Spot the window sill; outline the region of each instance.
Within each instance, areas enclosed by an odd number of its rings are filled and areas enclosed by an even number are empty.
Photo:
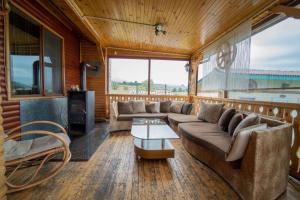
[[[61,98],[66,97],[65,95],[61,94],[62,95],[57,95],[41,96],[24,96],[26,95],[22,96],[12,96],[8,97],[8,100],[27,100],[42,99],[48,99],[57,98]]]

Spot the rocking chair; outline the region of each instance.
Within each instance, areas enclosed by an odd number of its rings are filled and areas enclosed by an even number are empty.
[[[33,187],[43,183],[58,174],[66,164],[70,161],[71,155],[69,148],[70,140],[65,129],[59,124],[49,121],[33,121],[35,122],[30,122],[15,128],[7,132],[4,145],[6,173],[6,184],[8,187],[8,193],[19,191]],[[36,130],[21,132],[21,128],[27,127],[33,125],[50,125],[60,129],[61,133],[55,133],[50,131],[40,130]],[[33,167],[37,168],[26,178],[18,173],[25,168],[29,168]],[[47,169],[46,165],[52,158],[56,158],[55,166],[45,174],[40,171]],[[29,137],[28,136],[34,139],[25,139]],[[12,183],[17,182],[19,183]]]

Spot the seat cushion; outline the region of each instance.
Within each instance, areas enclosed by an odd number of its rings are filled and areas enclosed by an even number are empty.
[[[161,101],[160,104],[160,112],[163,113],[168,113],[170,110],[170,106],[172,102],[170,101]]]
[[[185,102],[182,107],[181,113],[187,115],[189,115],[191,112],[193,108],[193,104],[191,103]]]
[[[231,142],[231,137],[228,133],[223,131],[219,128],[217,124],[215,124],[204,122],[194,122],[192,123],[180,123],[179,126],[180,133],[197,143],[213,151],[217,151],[217,152],[222,154],[222,157],[224,154],[224,158],[230,146]]]
[[[6,156],[5,155],[5,160],[8,161],[26,157],[31,155],[45,151],[63,146],[62,142],[55,138],[51,136],[42,136],[44,137],[40,137],[30,140],[15,141],[18,143],[17,147],[18,149],[14,151],[15,152],[10,154]],[[68,145],[70,144],[70,139],[67,134],[61,133],[57,133],[57,135],[61,136]],[[26,151],[23,150],[26,149]]]
[[[241,121],[235,129],[233,135],[237,134],[241,129],[251,126],[255,125],[259,123],[259,118],[257,114],[253,113],[250,114],[245,118]]]
[[[138,113],[134,114],[121,114],[119,115],[117,120],[120,121],[130,121],[134,118],[158,118],[163,119],[167,118],[168,114],[166,113]]]
[[[198,119],[209,122],[210,123],[217,123],[222,113],[224,104],[207,104],[203,102],[201,102],[199,116],[198,114]]]
[[[239,113],[236,113],[231,119],[228,126],[228,132],[230,135],[234,135],[233,134],[236,128],[242,120],[243,118],[243,114]]]
[[[150,102],[146,104],[146,112],[149,113],[159,113],[160,111],[160,103],[158,102]]]
[[[196,115],[189,115],[173,113],[169,113],[168,116],[168,120],[169,122],[174,124],[177,125],[179,123],[196,122],[201,122]]]
[[[170,112],[173,113],[178,113],[180,114],[182,110],[182,108],[184,104],[184,102],[180,101],[173,101],[170,106]]]
[[[131,114],[133,113],[133,109],[132,104],[131,102],[118,102],[118,113],[121,114]]]
[[[237,111],[233,108],[229,108],[225,110],[222,114],[218,122],[218,126],[224,131],[228,131],[228,128],[230,121],[235,114],[236,112]]]
[[[130,101],[131,105],[132,103],[133,113],[145,113],[146,111],[145,105],[145,101],[143,100],[134,100]]]

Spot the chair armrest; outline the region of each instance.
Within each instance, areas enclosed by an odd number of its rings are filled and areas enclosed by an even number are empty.
[[[113,102],[112,104],[111,102],[111,115],[116,118],[118,118],[119,115],[118,110],[118,103],[117,102]]]
[[[280,194],[286,190],[288,179],[290,156],[290,152],[292,133],[292,128],[290,124],[284,124],[279,126],[261,130],[254,131],[250,138],[250,140],[244,157],[242,161],[241,172],[245,178],[243,182],[248,185],[247,187],[253,199],[272,199],[277,198]],[[250,187],[250,183],[252,183]]]
[[[38,124],[42,124],[51,125],[56,127],[60,129],[63,133],[67,135],[67,133],[65,129],[59,124],[51,121],[31,121],[33,122],[29,122],[17,127],[10,130],[5,134],[9,135],[10,135],[10,134],[15,132],[16,131],[21,129],[21,128],[29,126]]]

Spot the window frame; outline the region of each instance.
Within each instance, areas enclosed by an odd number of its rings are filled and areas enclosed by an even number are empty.
[[[252,28],[252,32],[251,37],[262,32],[275,25],[289,18],[288,16],[274,14],[263,20],[257,24],[253,25]],[[270,90],[274,91],[279,90],[284,90],[288,91],[289,90],[300,89],[300,87],[290,87],[288,88],[254,88],[242,89],[238,89],[226,91],[227,92],[264,92]],[[197,67],[196,82],[196,96],[201,96],[198,92],[198,75],[199,65],[204,63],[208,61],[205,59],[200,61]],[[201,90],[204,92],[217,92],[219,91],[213,90]],[[227,98],[226,95],[225,98]],[[300,4],[296,4],[299,5],[300,5]]]
[[[4,43],[6,54],[6,64],[5,62],[6,70],[6,76],[8,100],[13,100],[34,99],[59,97],[63,97],[66,95],[65,86],[65,61],[64,54],[65,56],[64,49],[64,37],[33,15],[23,8],[13,2],[9,2],[9,12],[11,12],[11,6],[18,10],[24,15],[34,22],[39,25],[40,35],[39,42],[40,40],[40,55],[39,53],[40,58],[39,62],[41,67],[40,72],[41,83],[40,88],[40,94],[24,95],[16,95],[12,94],[11,81],[11,76],[10,53],[10,39],[9,35],[10,31],[10,23],[9,14],[5,17],[4,28],[5,31],[4,36],[5,38]],[[61,40],[61,49],[60,47],[61,55],[61,93],[50,93],[46,94],[45,89],[44,66],[45,68],[44,61],[44,34],[45,30],[50,32]]]
[[[151,90],[150,86],[151,72],[151,60],[160,60],[179,61],[187,61],[189,64],[190,66],[191,62],[189,59],[180,58],[176,58],[158,57],[151,57],[135,56],[131,56],[113,55],[108,55],[107,58],[107,76],[106,78],[108,82],[107,85],[106,91],[108,95],[113,95],[109,90],[109,82],[111,81],[109,78],[110,71],[109,68],[109,60],[112,59],[137,59],[148,60],[148,89],[147,94],[133,94],[131,95],[145,96],[166,96],[164,95],[160,95],[150,94]],[[186,95],[183,96],[188,96],[189,92],[190,86],[189,82],[190,72],[188,72],[188,78],[187,82],[188,86],[188,91]],[[122,95],[128,95],[126,94],[119,94]],[[178,96],[176,95],[171,95],[172,96]],[[171,96],[169,95],[167,95],[167,96]],[[132,94],[128,94],[130,95]]]

